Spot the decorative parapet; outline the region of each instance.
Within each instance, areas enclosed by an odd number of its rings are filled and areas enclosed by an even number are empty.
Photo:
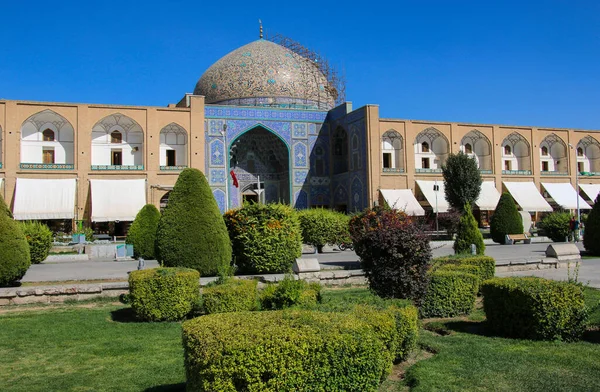
[[[430,169],[416,168],[415,171],[417,173],[442,173],[442,169]]]
[[[539,173],[543,176],[569,176],[569,173],[567,172],[548,171],[547,171],[543,171]]]
[[[187,165],[178,165],[176,166],[160,166],[160,170],[163,171],[180,171],[188,167]]]
[[[30,163],[20,163],[20,169],[31,170],[74,170],[74,164],[55,164],[57,163],[52,164]]]
[[[144,170],[144,165],[91,165],[91,170],[98,170],[115,171],[119,171]]]
[[[404,169],[400,168],[383,168],[383,172],[386,173],[404,173],[405,171]]]
[[[502,170],[502,174],[505,175],[530,175],[532,174],[531,170]]]

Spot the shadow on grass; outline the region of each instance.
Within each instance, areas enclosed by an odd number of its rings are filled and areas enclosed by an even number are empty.
[[[125,323],[136,323],[143,322],[136,318],[132,308],[130,306],[125,308],[118,309],[111,312],[111,317],[112,321],[116,322]]]
[[[186,387],[186,383],[180,383],[176,384],[169,384],[157,386],[145,389],[145,391],[143,392],[181,392],[185,391]]]
[[[445,326],[448,330],[458,332],[477,335],[482,336],[493,336],[490,332],[486,327],[486,321],[478,321],[460,320],[458,321],[450,321],[445,323]]]
[[[592,330],[589,330],[584,333],[582,337],[582,340],[587,342],[600,344],[600,329],[596,329]]]

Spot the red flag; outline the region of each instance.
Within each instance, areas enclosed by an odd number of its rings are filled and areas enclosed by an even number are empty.
[[[238,188],[239,186],[239,184],[235,173],[232,169],[230,172],[230,174],[232,178],[234,187]]]

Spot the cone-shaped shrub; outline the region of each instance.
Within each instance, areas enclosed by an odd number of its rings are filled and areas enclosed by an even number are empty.
[[[587,218],[584,231],[584,236],[583,241],[585,249],[589,252],[594,255],[600,255],[600,194],[596,199],[593,207]]]
[[[0,286],[8,285],[22,278],[26,272],[30,265],[30,252],[28,243],[22,231],[20,226],[9,214],[9,210],[1,196],[0,199]]]
[[[502,195],[491,219],[490,228],[491,236],[494,242],[504,244],[506,234],[523,234],[523,225],[522,218],[512,197],[509,193],[505,192]]]
[[[30,221],[28,222],[22,222],[20,226],[27,240],[30,250],[30,256],[31,264],[39,264],[47,258],[53,243],[53,236],[52,232],[47,225],[44,224],[37,221]]]
[[[198,270],[202,276],[213,276],[230,265],[232,252],[228,233],[224,223],[223,219],[205,176],[197,169],[186,168],[182,171],[169,197],[169,202],[160,220],[157,232],[157,258],[165,267],[186,267]]]
[[[126,243],[134,245],[134,258],[142,257],[144,259],[155,259],[156,237],[160,217],[160,213],[156,207],[151,204],[147,204],[139,211],[127,234]]]
[[[480,255],[485,253],[485,246],[481,232],[479,231],[477,223],[473,215],[471,207],[469,203],[467,203],[464,208],[464,212],[460,219],[456,238],[453,247],[456,254],[471,253],[471,244],[475,244],[477,250],[477,254]]]

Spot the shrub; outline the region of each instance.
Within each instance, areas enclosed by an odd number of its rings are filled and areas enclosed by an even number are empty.
[[[479,286],[479,277],[475,275],[460,271],[438,270],[432,272],[430,282],[424,302],[420,309],[421,317],[453,317],[458,315],[469,314],[473,310]]]
[[[554,212],[545,216],[540,223],[540,228],[544,230],[545,234],[554,242],[565,242],[565,239],[570,235],[569,222],[571,217],[570,213],[566,212]]]
[[[135,258],[140,257],[147,260],[155,258],[156,236],[158,226],[160,219],[160,213],[156,207],[151,204],[146,204],[138,213],[134,221],[131,225],[127,234],[126,243],[133,245]]]
[[[483,303],[490,331],[503,336],[528,339],[552,340],[561,339],[567,341],[577,340],[585,330],[587,314],[582,286],[574,283],[553,281],[534,277],[522,278],[495,278],[482,283]]]
[[[451,208],[446,212],[442,213],[438,213],[438,223],[440,229],[446,229],[447,235],[451,238],[457,233],[461,217],[461,213],[455,209]]]
[[[361,265],[368,280],[370,289],[378,295],[385,298],[399,298],[412,299],[419,305],[426,291],[429,278],[427,272],[431,255],[428,237],[424,235],[420,226],[410,220],[404,212],[377,207],[373,209],[368,209],[352,218],[350,222],[350,231],[357,255],[360,257]]]
[[[450,269],[455,270],[457,269],[469,272],[479,276],[481,281],[493,278],[495,275],[495,260],[489,256],[480,255],[478,256],[465,255],[463,256],[459,256],[441,257],[433,259],[432,262],[434,268],[443,269]]]
[[[76,231],[72,233],[75,234],[81,234],[85,235],[85,238],[87,242],[93,242],[95,239],[93,229],[89,227],[83,227],[79,229]]]
[[[301,256],[301,231],[297,216],[291,207],[281,204],[246,204],[242,208],[230,210],[224,215],[233,248],[234,260],[241,273],[279,273],[288,272],[296,258]]]
[[[250,311],[258,309],[257,280],[238,279],[228,278],[224,282],[207,286],[202,291],[203,308],[206,314],[232,312]]]
[[[169,267],[184,267],[196,269],[203,276],[213,276],[231,263],[231,245],[225,224],[207,181],[203,174],[197,169],[186,168],[181,172],[175,185],[169,196],[169,202],[161,217],[157,231],[156,254],[157,258],[162,265]]]
[[[133,310],[137,318],[147,321],[171,321],[180,320],[190,313],[200,299],[199,282],[200,275],[196,270],[184,268],[157,268],[153,269],[131,271],[129,277],[129,284],[130,292],[129,299]]]
[[[523,223],[522,218],[512,197],[509,193],[505,192],[502,195],[491,219],[490,224],[490,233],[493,241],[497,243],[504,244],[505,242],[505,236],[508,234],[519,234],[523,233]]]
[[[25,274],[30,265],[30,251],[28,243],[19,224],[11,218],[12,216],[2,197],[0,197],[0,286],[12,284],[22,278]]]
[[[53,243],[53,235],[51,230],[46,225],[36,221],[29,221],[27,222],[21,222],[21,228],[27,240],[29,247],[31,264],[39,264],[47,258]]]
[[[309,306],[320,301],[320,293],[321,287],[320,283],[309,283],[303,280],[296,280],[292,277],[286,276],[283,281],[277,284],[271,284],[265,287],[261,293],[260,297],[262,309],[270,310],[281,309],[296,305],[301,306]]]
[[[456,238],[453,247],[456,254],[471,253],[471,244],[475,244],[477,254],[481,255],[485,253],[485,246],[481,232],[479,231],[477,223],[473,215],[470,204],[465,204],[465,211],[462,216],[461,216]]]
[[[183,341],[188,390],[201,391],[290,391],[294,390],[353,391],[377,391],[380,381],[390,367],[389,352],[379,336],[367,322],[357,318],[352,314],[286,310],[286,311],[236,313],[210,315],[187,321],[183,324]]]
[[[302,233],[302,239],[303,243],[315,246],[321,254],[322,248],[325,244],[335,244],[340,243],[348,238],[348,219],[345,214],[326,209],[319,208],[299,211],[298,216]]]
[[[591,211],[588,215],[585,225],[584,235],[583,242],[585,249],[593,255],[600,255],[600,194],[596,199]]]
[[[478,198],[481,190],[482,178],[476,161],[468,155],[461,152],[457,154],[450,153],[442,168],[444,180],[445,199],[447,200],[450,206],[462,212],[466,205],[474,203]]]

